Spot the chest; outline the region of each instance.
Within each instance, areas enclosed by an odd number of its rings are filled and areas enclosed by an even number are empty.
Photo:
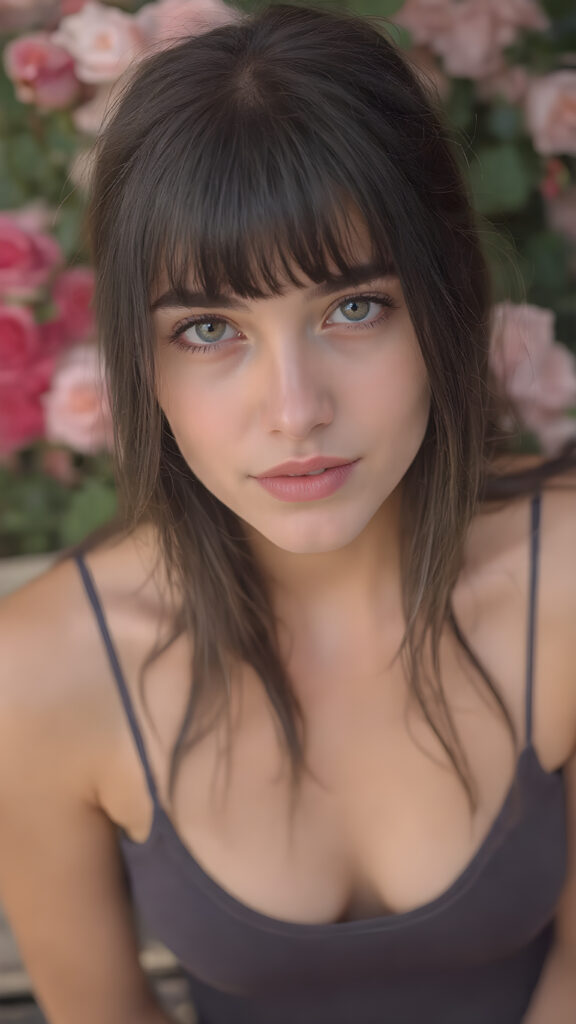
[[[402,913],[434,901],[453,884],[481,847],[507,796],[515,771],[515,751],[503,716],[466,674],[469,669],[455,645],[443,645],[443,688],[476,791],[476,809],[472,813],[465,790],[443,747],[416,703],[407,701],[406,675],[399,660],[391,666],[380,647],[346,663],[336,655],[324,669],[296,653],[293,666],[301,692],[306,694],[307,752],[308,768],[292,807],[288,763],[270,706],[257,679],[246,669],[232,716],[232,740],[226,760],[227,738],[224,727],[214,731],[188,753],[180,768],[171,819],[183,844],[216,883],[244,904],[264,914],[287,921],[315,923]],[[124,728],[119,734],[113,786],[103,793],[110,814],[135,841],[143,841],[150,828],[151,806],[137,758]],[[526,697],[521,653],[495,634],[492,657],[507,681],[506,698],[522,747],[524,736]],[[153,771],[161,792],[166,792],[169,745],[157,738],[139,712]],[[543,760],[551,770],[563,753],[545,706],[537,721]],[[151,716],[171,735],[170,720],[150,678]],[[177,679],[175,650],[171,674],[163,665],[164,698],[167,678]],[[553,657],[545,644],[539,665]],[[174,726],[176,701],[170,703]]]

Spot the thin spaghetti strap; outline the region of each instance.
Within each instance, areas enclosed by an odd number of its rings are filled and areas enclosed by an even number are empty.
[[[154,805],[158,805],[157,789],[146,751],[144,743],[120,664],[107,623],[103,608],[97,593],[93,577],[81,553],[75,553],[74,558],[77,565],[88,597],[93,608],[100,631],[104,642],[111,667],[128,720],[145,774],[148,786]]]
[[[531,533],[530,556],[530,577],[528,619],[526,671],[526,745],[532,745],[533,707],[534,669],[536,640],[536,613],[539,567],[540,530],[541,508],[541,493],[537,492],[533,497],[531,503]]]

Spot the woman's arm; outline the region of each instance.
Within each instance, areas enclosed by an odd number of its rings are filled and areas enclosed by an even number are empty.
[[[576,1020],[576,752],[565,767],[568,831],[568,873],[557,915],[557,932],[555,944],[552,949],[523,1024],[573,1024]]]
[[[550,954],[529,1010],[523,1020],[523,1024],[573,1024],[576,1018],[576,952],[554,947]]]
[[[49,766],[42,784],[32,782],[30,767],[34,757],[20,729],[8,736],[4,725],[0,731],[0,896],[40,1005],[51,1024],[157,1024],[168,1024],[169,1019],[159,1008],[139,963],[137,940],[113,828],[100,810],[82,803],[72,791],[51,790]],[[12,744],[19,745],[21,752],[6,750]]]
[[[90,651],[73,615],[66,615],[63,629],[58,592],[39,589],[22,598],[16,595],[0,608],[0,896],[40,1006],[51,1024],[169,1024],[169,1017],[161,1010],[139,961],[137,936],[114,826],[97,804],[93,778],[99,727],[91,696]],[[84,648],[84,661],[78,657],[77,642]]]

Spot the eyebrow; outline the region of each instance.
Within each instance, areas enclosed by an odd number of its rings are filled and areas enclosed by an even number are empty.
[[[149,308],[152,313],[160,309],[193,307],[210,308],[217,306],[221,308],[247,310],[249,306],[237,297],[226,293],[209,295],[203,292],[186,289],[170,289],[158,297]],[[315,298],[325,297],[348,287],[354,287],[374,280],[381,277],[395,277],[396,272],[391,261],[385,264],[379,263],[361,264],[351,268],[346,274],[334,275],[311,290],[310,297]]]

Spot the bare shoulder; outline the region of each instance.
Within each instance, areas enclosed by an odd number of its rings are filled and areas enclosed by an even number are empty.
[[[540,744],[541,760],[551,768],[566,763],[576,749],[576,471],[571,470],[545,480],[540,486],[540,503],[533,502],[535,494],[529,493],[487,506],[473,523],[467,555],[470,578],[480,581],[479,590],[486,595],[485,604],[492,609],[491,620],[494,635],[502,652],[509,646],[525,666],[526,642],[531,629],[529,620],[531,583],[534,582],[534,730]],[[532,517],[539,513],[538,524]],[[518,673],[520,689],[524,685]],[[538,545],[532,543],[537,535]]]
[[[66,559],[0,602],[0,719],[3,723],[2,730],[26,745],[31,771],[34,758],[45,767],[61,765],[65,749],[68,770],[73,763],[79,783],[84,777],[87,787],[96,775],[96,767],[106,735],[117,709],[110,685],[105,649],[76,564],[72,559]],[[110,608],[116,632],[127,634],[128,642],[135,644],[144,630],[142,616],[153,616],[154,598],[150,581],[151,561],[145,545],[137,538],[123,538],[107,542],[87,555],[86,560],[94,575],[105,606]]]
[[[555,582],[554,594],[565,593],[564,587],[572,588],[576,596],[576,487],[576,469],[563,472],[544,480],[538,489],[540,493],[539,530],[541,563],[546,572],[553,575]],[[536,487],[532,492],[528,491],[506,500],[492,502],[483,507],[473,526],[469,555],[475,566],[488,568],[516,560],[525,564],[525,554],[531,550],[531,521]],[[520,469],[538,464],[541,460],[536,457],[529,457],[512,464],[512,468]]]
[[[57,705],[71,696],[70,685],[86,667],[88,659],[84,656],[89,639],[88,620],[83,607],[81,585],[75,565],[69,560],[52,567],[40,576],[0,602],[0,644],[3,654],[0,672],[0,702],[4,713],[35,710],[43,716],[52,705]]]
[[[115,823],[100,799],[101,768],[114,750],[120,718],[100,637],[75,563],[69,558],[0,603],[0,890],[2,903],[46,1018],[66,1022],[84,1022],[161,1020],[140,965],[132,908],[116,834]],[[122,606],[121,593],[128,602],[129,590],[145,589],[145,577],[130,545],[120,543],[95,550],[87,558],[101,585]]]
[[[572,615],[572,623],[576,622],[576,470],[551,479],[543,489],[542,504],[542,513],[543,561],[554,585],[553,589],[557,599],[561,601],[566,612]]]
[[[536,491],[523,494],[506,502],[496,503],[482,518],[481,536],[487,560],[518,561],[519,566],[527,562],[526,555],[530,555],[532,540],[532,517],[535,511],[538,515],[537,531],[539,539],[538,553],[539,583],[543,586],[539,604],[543,612],[549,607],[557,614],[563,612],[574,617],[576,613],[576,468],[551,477],[544,481],[539,489],[540,497],[539,508],[535,509],[533,501]]]

